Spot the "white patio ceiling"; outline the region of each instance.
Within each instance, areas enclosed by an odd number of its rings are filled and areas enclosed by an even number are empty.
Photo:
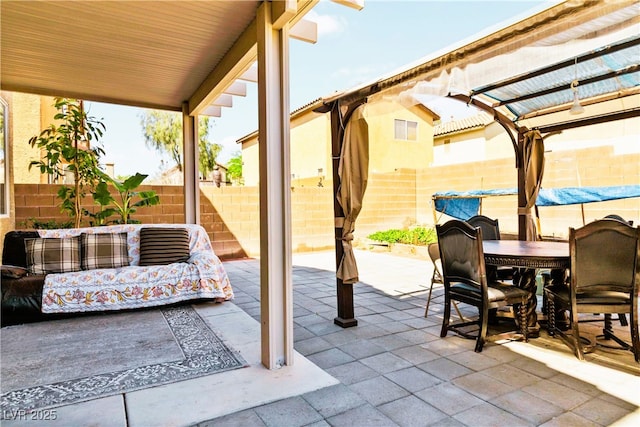
[[[1,57],[0,82],[2,90],[67,97],[141,107],[180,111],[185,101],[189,101],[189,113],[202,112],[218,100],[223,105],[228,105],[228,99],[220,96],[225,92],[243,95],[242,85],[233,84],[255,61],[257,53],[255,19],[260,0],[226,1],[22,1],[4,0],[0,3],[1,35]],[[297,0],[297,14],[291,21],[296,23],[319,0]]]

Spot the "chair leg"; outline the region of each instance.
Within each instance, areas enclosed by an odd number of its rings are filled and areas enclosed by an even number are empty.
[[[573,313],[572,310],[570,314],[573,339],[574,346],[575,344],[574,352],[576,356],[579,360],[584,360],[584,356],[582,348],[582,342],[579,333],[579,324],[578,317],[577,313]]]
[[[630,315],[630,330],[632,342],[632,350],[634,354],[634,358],[636,362],[640,363],[640,342],[638,326],[638,316],[637,312],[632,312]]]
[[[431,281],[431,285],[429,291],[428,297],[426,305],[424,317],[428,317],[428,311],[432,294],[432,293],[434,282],[433,278]]]
[[[446,337],[449,328],[450,314],[451,299],[447,296],[445,296],[445,300],[444,311],[443,320],[440,337]]]
[[[479,307],[479,314],[480,318],[479,321],[480,329],[478,333],[478,336],[476,341],[475,352],[481,352],[486,339],[487,332],[488,326],[488,310],[483,309]]]

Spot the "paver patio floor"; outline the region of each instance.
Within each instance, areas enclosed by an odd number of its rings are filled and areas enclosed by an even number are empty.
[[[294,349],[339,380],[339,384],[203,422],[198,426],[367,426],[481,426],[500,425],[523,426],[631,426],[640,425],[640,367],[629,352],[599,348],[587,356],[587,362],[578,361],[560,339],[551,339],[542,328],[539,338],[524,342],[488,343],[480,354],[473,352],[475,342],[450,334],[445,338],[439,338],[442,315],[443,289],[436,284],[428,318],[423,316],[432,269],[430,261],[365,251],[356,251],[361,281],[354,286],[354,304],[358,326],[344,329],[333,324],[336,312],[334,252],[294,255]],[[259,260],[242,260],[225,263],[236,293],[235,304],[259,320]],[[473,315],[475,309],[462,306],[463,314]]]
[[[59,408],[57,420],[48,422],[2,421],[2,425],[95,426],[275,426],[496,426],[640,426],[640,365],[634,362],[632,353],[598,348],[581,363],[559,339],[551,339],[542,329],[539,338],[524,342],[487,343],[480,354],[473,352],[475,342],[450,333],[445,339],[439,336],[442,317],[443,287],[436,285],[427,319],[423,316],[432,269],[430,261],[356,249],[361,281],[353,286],[357,327],[344,329],[333,324],[336,311],[334,252],[325,252],[293,255],[294,365],[271,371],[260,366],[259,295],[259,260],[252,259],[224,262],[236,295],[234,302],[222,304],[196,304],[196,309],[249,363],[251,367]],[[464,315],[473,315],[474,309],[461,305]]]

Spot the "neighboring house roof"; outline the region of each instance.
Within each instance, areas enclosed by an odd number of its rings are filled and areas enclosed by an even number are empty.
[[[294,110],[291,114],[291,118],[294,118],[296,115],[309,109],[314,109],[323,104],[323,102],[322,98],[317,98],[312,101]]]
[[[434,128],[434,137],[437,137],[477,128],[482,128],[492,122],[493,120],[489,114],[483,113],[479,113],[479,114],[469,117],[437,124]]]
[[[228,167],[220,163],[216,162],[216,164],[222,171],[226,172],[228,169]]]

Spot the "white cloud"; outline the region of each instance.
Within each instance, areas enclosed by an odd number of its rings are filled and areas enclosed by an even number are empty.
[[[309,20],[317,23],[318,35],[319,37],[327,35],[343,33],[345,31],[348,24],[347,20],[343,16],[327,15],[322,15],[312,10],[305,15],[305,18]]]

